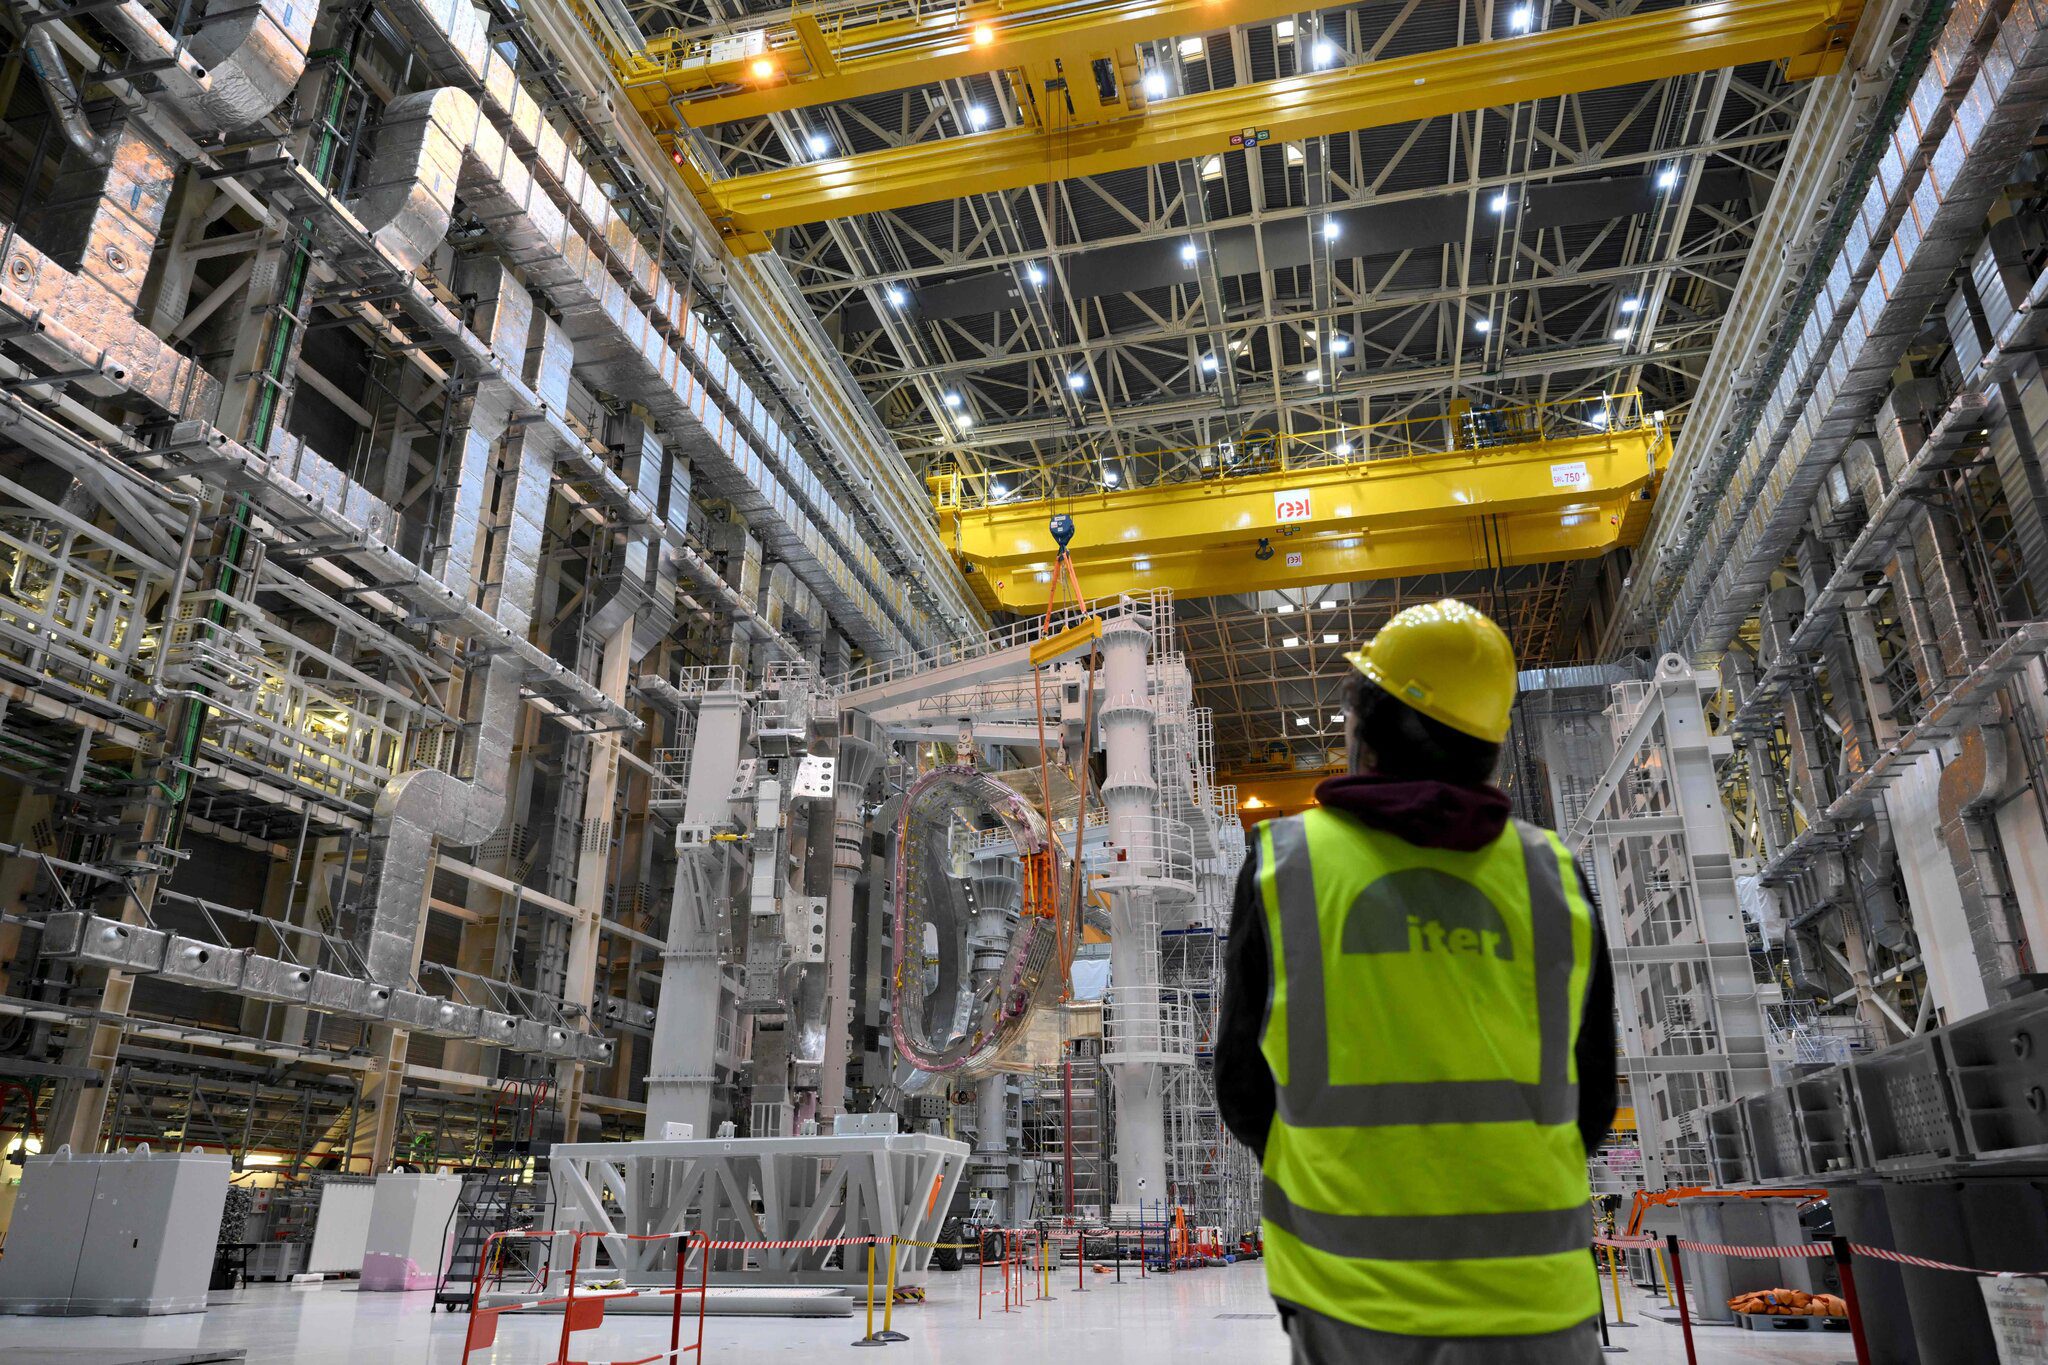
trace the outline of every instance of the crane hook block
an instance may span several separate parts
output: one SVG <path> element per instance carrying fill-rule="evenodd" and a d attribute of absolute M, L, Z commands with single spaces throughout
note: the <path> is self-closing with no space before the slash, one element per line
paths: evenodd
<path fill-rule="evenodd" d="M 1070 515 L 1063 513 L 1053 515 L 1049 523 L 1049 531 L 1061 553 L 1066 552 L 1075 533 L 1075 525 Z"/>

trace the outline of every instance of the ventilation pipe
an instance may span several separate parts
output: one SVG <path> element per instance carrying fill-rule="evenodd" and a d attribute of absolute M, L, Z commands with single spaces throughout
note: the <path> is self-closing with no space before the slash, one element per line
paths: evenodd
<path fill-rule="evenodd" d="M 468 779 L 434 769 L 416 769 L 399 776 L 381 793 L 373 809 L 361 937 L 366 970 L 373 981 L 394 985 L 411 979 L 416 968 L 433 846 L 437 838 L 462 847 L 479 843 L 500 828 L 507 810 L 511 750 L 520 714 L 524 665 L 514 653 L 494 653 L 486 665 Z M 552 442 L 524 438 L 507 447 L 506 457 L 517 463 L 495 616 L 515 637 L 524 638 L 532 621 L 554 462 Z M 460 599 L 472 593 L 483 490 L 491 474 L 490 457 L 509 417 L 504 386 L 487 382 L 477 393 L 447 515 L 449 539 L 440 577 Z M 501 274 L 481 324 L 501 355 L 513 345 L 520 317 L 531 323 L 531 300 L 508 274 Z"/>
<path fill-rule="evenodd" d="M 312 31 L 321 10 L 320 0 L 216 0 L 190 40 L 182 44 L 173 38 L 139 0 L 128 0 L 101 15 L 141 61 L 159 64 L 154 73 L 162 88 L 157 96 L 193 133 L 204 136 L 244 127 L 268 115 L 293 91 L 304 73 Z"/>
<path fill-rule="evenodd" d="M 1856 901 L 1865 931 L 1872 943 L 1894 953 L 1904 953 L 1912 943 L 1911 928 L 1895 894 L 1891 872 L 1897 861 L 1897 852 L 1889 821 L 1881 806 L 1875 806 L 1861 828 L 1854 848 L 1850 871 L 1856 882 Z"/>
<path fill-rule="evenodd" d="M 82 98 L 65 64 L 49 24 L 41 23 L 29 28 L 25 41 L 25 60 L 41 86 L 60 129 L 68 142 L 77 153 L 89 159 L 98 160 L 104 153 L 87 119 Z"/>
<path fill-rule="evenodd" d="M 169 151 L 134 120 L 121 113 L 103 135 L 95 140 L 95 153 L 66 156 L 51 192 L 45 237 L 53 246 L 52 261 L 110 294 L 124 317 L 132 321 L 165 214 L 177 169 Z"/>
<path fill-rule="evenodd" d="M 1938 789 L 1941 839 L 1955 875 L 1973 953 L 1989 1001 L 1996 1003 L 2012 995 L 2011 983 L 2020 975 L 2020 931 L 2005 889 L 2002 861 L 2004 856 L 1994 828 L 1992 808 L 2008 782 L 2006 746 L 2000 730 L 1988 725 L 1965 729 L 1958 738 L 1955 755 L 1943 766 Z"/>
<path fill-rule="evenodd" d="M 530 158 L 484 114 L 476 98 L 452 87 L 402 96 L 387 107 L 367 179 L 372 188 L 350 207 L 386 253 L 406 270 L 424 265 L 444 240 L 457 194 L 488 224 L 499 244 L 561 311 L 579 360 L 611 388 L 640 400 L 699 466 L 724 473 L 715 485 L 855 632 L 863 647 L 880 658 L 902 651 L 909 617 L 888 604 L 902 593 L 863 546 L 845 511 L 830 500 L 691 313 L 559 139 Z M 585 236 L 546 189 L 549 182 L 578 204 L 577 217 L 606 226 Z M 751 437 L 719 406 L 714 389 L 744 415 Z M 538 122 L 536 135 L 545 145 L 552 128 Z"/>

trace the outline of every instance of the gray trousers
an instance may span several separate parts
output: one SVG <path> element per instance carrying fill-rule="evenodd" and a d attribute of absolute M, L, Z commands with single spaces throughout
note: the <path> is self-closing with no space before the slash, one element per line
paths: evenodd
<path fill-rule="evenodd" d="M 1381 1333 L 1289 1304 L 1282 1308 L 1293 1349 L 1293 1365 L 1500 1365 L 1592 1365 L 1602 1359 L 1597 1322 L 1592 1319 L 1564 1331 L 1532 1336 L 1427 1338 Z"/>

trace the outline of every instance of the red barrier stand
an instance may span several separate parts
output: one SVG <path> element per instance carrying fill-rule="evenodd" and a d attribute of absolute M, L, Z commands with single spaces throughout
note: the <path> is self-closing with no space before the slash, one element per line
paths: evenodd
<path fill-rule="evenodd" d="M 1684 1344 L 1688 1365 L 1698 1365 L 1689 1313 L 1689 1305 L 1680 1256 L 1680 1242 L 1675 1234 L 1667 1234 L 1665 1239 L 1668 1261 L 1679 1312 Z"/>
<path fill-rule="evenodd" d="M 628 1360 L 616 1360 L 610 1365 L 650 1365 L 657 1361 L 675 1362 L 681 1355 L 694 1353 L 702 1361 L 705 1308 L 708 1297 L 709 1245 L 700 1234 L 620 1235 L 581 1230 L 572 1232 L 520 1231 L 493 1233 L 480 1250 L 479 1273 L 473 1284 L 471 1307 L 461 1361 L 467 1365 L 473 1352 L 495 1344 L 499 1318 L 506 1314 L 558 1306 L 563 1310 L 563 1324 L 553 1365 L 583 1365 L 568 1358 L 572 1334 L 601 1326 L 607 1299 L 664 1296 L 672 1299 L 671 1345 L 667 1351 Z M 561 1234 L 571 1238 L 571 1256 L 565 1294 L 546 1298 L 544 1286 L 552 1268 L 543 1274 L 539 1297 L 487 1307 L 480 1301 L 493 1244 L 508 1238 L 550 1238 Z M 674 1286 L 664 1289 L 579 1290 L 576 1278 L 583 1238 L 595 1236 L 620 1236 L 633 1241 L 679 1241 Z M 682 1345 L 681 1313 L 684 1295 L 697 1297 L 697 1331 L 694 1345 Z M 686 1264 L 692 1246 L 700 1251 L 701 1280 L 694 1289 L 685 1285 Z"/>

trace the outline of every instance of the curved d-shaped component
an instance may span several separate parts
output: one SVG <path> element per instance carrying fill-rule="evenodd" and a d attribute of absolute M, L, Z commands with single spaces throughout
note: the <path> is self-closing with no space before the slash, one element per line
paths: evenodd
<path fill-rule="evenodd" d="M 971 767 L 958 764 L 929 771 L 906 794 L 897 847 L 891 1028 L 898 1052 L 920 1071 L 974 1075 L 986 1070 L 1023 1033 L 1034 1007 L 1056 1002 L 1065 985 L 1059 942 L 1079 942 L 1078 912 L 1060 875 L 1060 852 L 1039 815 L 1017 792 Z M 956 874 L 953 852 L 960 842 L 985 834 L 1008 835 L 1023 873 L 1025 910 L 1011 935 L 1000 968 L 991 974 L 966 971 L 965 947 L 975 913 L 966 880 Z"/>

